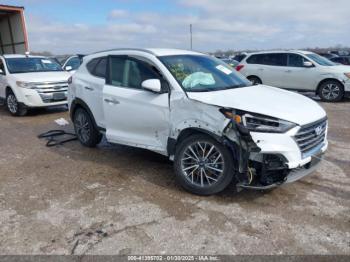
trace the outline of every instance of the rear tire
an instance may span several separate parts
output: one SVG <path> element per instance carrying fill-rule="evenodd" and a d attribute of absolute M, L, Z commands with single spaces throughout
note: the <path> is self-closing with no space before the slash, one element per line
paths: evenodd
<path fill-rule="evenodd" d="M 318 94 L 323 102 L 338 102 L 343 99 L 344 95 L 344 88 L 342 84 L 334 80 L 330 80 L 323 82 L 320 86 L 318 90 Z"/>
<path fill-rule="evenodd" d="M 19 103 L 14 93 L 11 90 L 7 92 L 6 99 L 6 106 L 8 111 L 14 116 L 23 116 L 27 114 L 28 110 L 28 109 L 23 106 L 23 105 Z"/>
<path fill-rule="evenodd" d="M 94 147 L 101 142 L 102 138 L 102 134 L 96 129 L 92 119 L 91 118 L 87 111 L 82 108 L 79 108 L 75 111 L 74 116 L 74 126 L 77 137 L 81 144 L 88 147 Z"/>
<path fill-rule="evenodd" d="M 176 179 L 181 186 L 186 190 L 194 194 L 203 195 L 211 195 L 222 191 L 230 184 L 234 176 L 233 161 L 233 157 L 230 151 L 223 145 L 214 139 L 207 135 L 202 134 L 199 134 L 188 137 L 179 143 L 176 149 L 174 164 Z"/>
<path fill-rule="evenodd" d="M 252 82 L 253 85 L 257 85 L 262 84 L 262 82 L 260 78 L 255 76 L 248 76 L 247 79 Z"/>

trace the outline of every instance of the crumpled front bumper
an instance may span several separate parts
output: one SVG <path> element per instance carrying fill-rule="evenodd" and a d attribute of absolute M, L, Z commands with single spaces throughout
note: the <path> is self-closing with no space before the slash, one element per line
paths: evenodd
<path fill-rule="evenodd" d="M 261 150 L 258 154 L 269 154 L 282 156 L 286 161 L 286 169 L 289 172 L 284 181 L 267 185 L 237 185 L 243 188 L 258 189 L 267 189 L 272 188 L 286 184 L 291 183 L 303 178 L 308 175 L 312 174 L 319 166 L 322 161 L 324 153 L 328 147 L 328 140 L 325 138 L 324 142 L 314 149 L 312 153 L 307 157 L 303 157 L 299 147 L 294 138 L 294 136 L 298 131 L 298 127 L 283 134 L 263 133 L 251 132 L 252 139 Z"/>

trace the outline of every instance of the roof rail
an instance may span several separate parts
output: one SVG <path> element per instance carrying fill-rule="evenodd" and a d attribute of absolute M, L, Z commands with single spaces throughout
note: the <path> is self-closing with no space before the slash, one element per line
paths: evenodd
<path fill-rule="evenodd" d="M 118 48 L 114 49 L 111 49 L 95 52 L 91 54 L 96 54 L 105 52 L 114 51 L 137 51 L 144 52 L 154 55 L 156 54 L 151 51 L 146 49 L 136 48 Z"/>

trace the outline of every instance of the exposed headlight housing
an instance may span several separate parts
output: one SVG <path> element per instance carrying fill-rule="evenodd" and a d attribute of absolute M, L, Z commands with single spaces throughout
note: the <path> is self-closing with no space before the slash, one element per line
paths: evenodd
<path fill-rule="evenodd" d="M 16 81 L 17 86 L 24 88 L 29 88 L 29 89 L 34 87 L 33 83 L 29 82 L 20 81 Z"/>
<path fill-rule="evenodd" d="M 268 116 L 260 115 L 247 112 L 238 112 L 234 113 L 233 111 L 225 110 L 220 110 L 226 117 L 231 119 L 238 124 L 243 126 L 250 131 L 255 132 L 283 133 L 284 133 L 296 126 L 296 124 L 288 121 Z"/>
<path fill-rule="evenodd" d="M 348 73 L 344 73 L 344 75 L 350 79 L 350 72 Z"/>

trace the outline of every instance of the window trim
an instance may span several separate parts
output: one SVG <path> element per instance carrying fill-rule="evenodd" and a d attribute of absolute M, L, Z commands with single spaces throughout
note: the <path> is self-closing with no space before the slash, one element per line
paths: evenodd
<path fill-rule="evenodd" d="M 111 75 L 110 68 L 111 58 L 122 58 L 132 60 L 136 62 L 140 62 L 147 63 L 147 66 L 153 66 L 158 70 L 159 78 L 162 84 L 162 88 L 163 90 L 163 85 L 162 81 L 165 81 L 169 87 L 170 90 L 170 85 L 161 72 L 161 70 L 152 62 L 149 59 L 135 55 L 108 55 L 107 58 L 108 59 L 107 63 L 107 67 L 106 84 L 114 87 L 127 89 L 138 90 L 148 92 L 150 91 L 141 88 L 122 86 L 113 85 L 111 82 Z M 165 92 L 160 92 L 163 93 Z"/>

